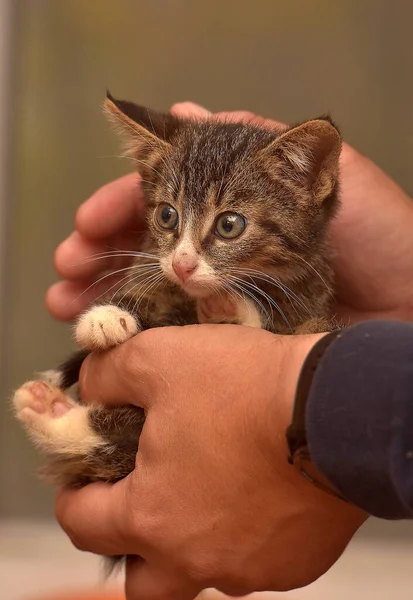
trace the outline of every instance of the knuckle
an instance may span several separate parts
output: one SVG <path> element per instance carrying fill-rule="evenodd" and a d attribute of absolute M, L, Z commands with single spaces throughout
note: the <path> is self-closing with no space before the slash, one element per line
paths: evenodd
<path fill-rule="evenodd" d="M 267 589 L 262 587 L 262 582 L 259 574 L 252 573 L 250 568 L 245 569 L 240 566 L 244 562 L 237 552 L 217 552 L 215 548 L 213 552 L 205 553 L 205 548 L 201 553 L 192 552 L 190 556 L 186 556 L 186 560 L 183 567 L 188 577 L 190 577 L 191 581 L 203 588 L 212 587 L 217 589 L 229 596 L 243 596 L 262 589 Z"/>
<path fill-rule="evenodd" d="M 154 547 L 160 536 L 162 539 L 162 530 L 164 529 L 159 521 L 154 514 L 151 514 L 147 511 L 137 508 L 128 514 L 125 530 L 127 531 L 129 536 L 132 541 L 136 542 L 137 540 L 142 544 L 149 547 Z"/>

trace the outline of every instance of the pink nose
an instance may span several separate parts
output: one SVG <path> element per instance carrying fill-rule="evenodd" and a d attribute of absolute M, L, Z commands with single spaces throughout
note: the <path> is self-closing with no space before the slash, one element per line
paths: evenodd
<path fill-rule="evenodd" d="M 176 274 L 180 280 L 184 283 L 197 268 L 197 262 L 192 260 L 180 260 L 182 261 L 172 263 L 172 266 Z"/>

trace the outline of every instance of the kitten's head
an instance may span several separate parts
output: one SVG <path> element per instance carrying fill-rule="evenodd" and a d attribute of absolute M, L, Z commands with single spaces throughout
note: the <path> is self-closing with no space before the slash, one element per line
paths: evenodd
<path fill-rule="evenodd" d="M 220 122 L 213 118 L 204 122 L 179 119 L 168 114 L 157 113 L 128 102 L 115 100 L 108 94 L 104 108 L 127 139 L 128 152 L 133 158 L 142 177 L 148 212 L 148 227 L 166 277 L 183 288 L 192 297 L 207 296 L 214 290 L 237 286 L 237 278 L 245 279 L 259 272 L 274 274 L 285 283 L 301 277 L 315 257 L 323 252 L 327 226 L 337 207 L 338 164 L 341 147 L 341 136 L 327 116 L 284 130 L 268 130 L 250 125 Z"/>

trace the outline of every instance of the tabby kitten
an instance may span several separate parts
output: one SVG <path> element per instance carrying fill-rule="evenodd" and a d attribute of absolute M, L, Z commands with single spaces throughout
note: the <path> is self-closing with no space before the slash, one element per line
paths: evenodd
<path fill-rule="evenodd" d="M 28 382 L 15 392 L 13 400 L 16 415 L 34 441 L 47 455 L 46 476 L 54 483 L 81 486 L 93 481 L 115 482 L 132 472 L 144 418 L 143 410 L 135 407 L 108 408 L 85 405 L 68 390 L 76 383 L 82 361 L 90 351 L 107 349 L 122 343 L 146 328 L 209 322 L 242 324 L 284 334 L 315 332 L 328 329 L 332 279 L 329 263 L 328 226 L 338 207 L 337 192 L 341 136 L 329 118 L 323 117 L 284 130 L 266 129 L 250 124 L 221 122 L 212 117 L 202 123 L 150 111 L 129 102 L 116 100 L 108 93 L 104 109 L 127 140 L 128 150 L 141 177 L 147 209 L 147 232 L 141 248 L 115 293 L 109 293 L 105 302 L 92 305 L 77 321 L 76 339 L 82 350 L 57 370 L 41 374 L 38 380 Z"/>

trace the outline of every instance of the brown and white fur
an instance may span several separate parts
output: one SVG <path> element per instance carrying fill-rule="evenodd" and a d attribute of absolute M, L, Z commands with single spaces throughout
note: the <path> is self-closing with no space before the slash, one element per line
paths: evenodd
<path fill-rule="evenodd" d="M 122 343 L 146 328 L 204 322 L 224 322 L 264 328 L 276 333 L 295 334 L 331 329 L 329 317 L 332 287 L 328 227 L 337 210 L 338 172 L 341 138 L 337 129 L 327 116 L 282 130 L 267 130 L 257 126 L 219 121 L 213 118 L 204 122 L 180 119 L 116 100 L 108 94 L 104 109 L 127 140 L 129 152 L 141 177 L 147 212 L 147 232 L 138 252 L 122 253 L 133 258 L 125 279 L 101 302 L 91 306 L 77 321 L 76 338 L 81 350 L 61 367 L 25 384 L 15 392 L 13 402 L 16 414 L 37 446 L 48 456 L 44 473 L 53 483 L 80 486 L 95 481 L 115 482 L 132 471 L 144 421 L 144 412 L 136 407 L 106 408 L 86 405 L 68 390 L 76 384 L 81 363 L 90 351 L 107 349 Z"/>

